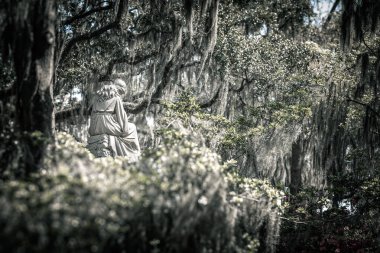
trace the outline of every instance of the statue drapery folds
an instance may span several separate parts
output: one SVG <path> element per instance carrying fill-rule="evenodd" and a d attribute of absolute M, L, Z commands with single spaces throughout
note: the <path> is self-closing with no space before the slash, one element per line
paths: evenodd
<path fill-rule="evenodd" d="M 120 79 L 117 79 L 113 82 L 109 82 L 97 91 L 92 103 L 92 110 L 89 131 L 88 148 L 96 157 L 117 156 L 127 156 L 132 161 L 136 161 L 140 154 L 140 147 L 138 139 L 136 126 L 132 123 L 128 122 L 128 118 L 123 106 L 122 98 L 121 97 L 126 91 L 126 85 L 124 81 Z"/>

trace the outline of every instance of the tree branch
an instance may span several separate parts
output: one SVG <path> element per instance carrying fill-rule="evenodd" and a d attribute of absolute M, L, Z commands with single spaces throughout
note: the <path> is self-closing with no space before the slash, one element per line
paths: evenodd
<path fill-rule="evenodd" d="M 145 61 L 157 55 L 159 53 L 154 51 L 149 54 L 145 55 L 139 55 L 135 57 L 125 56 L 113 59 L 108 63 L 107 68 L 106 74 L 100 77 L 100 80 L 104 80 L 105 79 L 111 75 L 113 71 L 114 65 L 122 63 L 125 63 L 131 65 L 135 65 Z"/>
<path fill-rule="evenodd" d="M 63 110 L 55 113 L 55 118 L 56 122 L 59 122 L 74 116 L 80 116 L 78 115 L 86 116 L 90 115 L 91 110 L 87 106 L 85 107 L 81 105 L 76 105 L 72 108 Z"/>
<path fill-rule="evenodd" d="M 335 1 L 331 9 L 325 22 L 323 25 L 324 30 L 325 29 L 330 21 L 332 17 L 332 15 L 335 11 L 337 7 L 340 2 L 340 0 L 335 0 Z"/>
<path fill-rule="evenodd" d="M 104 33 L 109 30 L 114 29 L 119 27 L 122 15 L 124 11 L 128 6 L 128 0 L 120 0 L 119 2 L 117 15 L 114 21 L 92 32 L 87 33 L 80 35 L 77 36 L 68 41 L 68 42 L 63 48 L 58 62 L 62 62 L 67 56 L 70 51 L 73 47 L 75 45 L 79 42 L 85 41 L 98 36 Z"/>
<path fill-rule="evenodd" d="M 85 18 L 86 17 L 94 13 L 102 11 L 107 10 L 113 9 L 115 5 L 113 2 L 110 2 L 109 5 L 105 6 L 96 7 L 86 12 L 80 13 L 74 16 L 69 18 L 63 22 L 63 25 L 68 25 L 79 19 Z"/>
<path fill-rule="evenodd" d="M 195 60 L 197 61 L 190 62 L 183 64 L 181 64 L 180 69 L 183 69 L 188 67 L 192 67 L 201 63 L 199 60 Z"/>
<path fill-rule="evenodd" d="M 217 100 L 217 99 L 219 96 L 221 89 L 222 86 L 220 85 L 217 90 L 217 91 L 211 99 L 207 101 L 200 102 L 199 104 L 200 108 L 207 108 L 213 105 Z"/>
<path fill-rule="evenodd" d="M 128 113 L 137 114 L 141 112 L 147 108 L 151 104 L 160 104 L 160 98 L 163 90 L 169 82 L 171 69 L 174 64 L 172 59 L 166 65 L 164 69 L 163 74 L 162 80 L 150 98 L 146 97 L 142 99 L 139 99 L 133 102 L 124 102 L 123 105 L 124 108 Z M 90 108 L 84 107 L 80 105 L 75 106 L 75 107 L 57 112 L 55 114 L 55 118 L 57 122 L 62 121 L 66 119 L 71 117 L 80 115 L 85 116 L 90 116 L 91 112 Z M 204 102 L 200 104 L 201 108 L 205 108 L 210 106 L 217 101 L 221 88 L 219 87 L 215 95 L 208 101 Z M 151 54 L 139 57 L 135 61 L 141 62 L 157 54 L 157 52 L 154 52 Z M 199 62 L 193 62 L 189 65 L 197 64 Z M 185 64 L 181 67 L 188 67 L 188 64 Z M 124 60 L 127 58 L 123 58 Z"/>
<path fill-rule="evenodd" d="M 90 116 L 91 114 L 91 108 L 86 106 L 80 105 L 75 105 L 74 107 L 60 111 L 56 112 L 55 114 L 55 118 L 56 122 L 59 122 L 74 116 Z M 146 109 L 149 104 L 160 104 L 161 99 L 153 99 L 149 102 L 147 98 L 143 98 L 145 99 L 136 100 L 133 102 L 123 102 L 123 106 L 127 113 L 136 114 L 141 112 L 145 109 Z"/>
<path fill-rule="evenodd" d="M 130 113 L 136 114 L 141 112 L 145 109 L 152 103 L 159 103 L 159 98 L 161 97 L 163 89 L 167 86 L 169 82 L 171 69 L 173 65 L 173 60 L 170 60 L 165 66 L 163 72 L 162 80 L 156 88 L 154 92 L 151 96 L 147 96 L 141 100 L 134 103 L 123 103 L 124 108 Z M 61 121 L 70 117 L 79 115 L 88 116 L 90 113 L 90 108 L 84 107 L 82 105 L 78 105 L 72 108 L 58 112 L 56 112 L 55 117 L 57 122 Z"/>
<path fill-rule="evenodd" d="M 352 102 L 363 106 L 370 110 L 371 111 L 379 118 L 380 118 L 380 113 L 373 108 L 369 105 L 365 103 L 354 99 L 348 98 L 347 99 L 348 102 Z"/>
<path fill-rule="evenodd" d="M 147 98 L 143 99 L 143 100 L 135 102 L 124 102 L 123 105 L 124 109 L 129 113 L 133 114 L 137 114 L 141 112 L 148 107 L 149 104 L 160 104 L 161 100 L 159 99 L 153 99 L 149 102 Z"/>
<path fill-rule="evenodd" d="M 376 56 L 376 54 L 375 50 L 370 47 L 366 42 L 364 37 L 363 35 L 362 41 L 365 46 L 372 54 Z"/>
<path fill-rule="evenodd" d="M 159 103 L 162 92 L 167 85 L 168 85 L 170 77 L 170 73 L 173 65 L 174 65 L 173 60 L 170 60 L 165 66 L 163 72 L 162 78 L 161 81 L 151 96 L 147 96 L 143 99 L 142 99 L 140 103 L 136 104 L 125 103 L 126 110 L 130 113 L 132 113 L 136 114 L 141 112 L 149 106 L 150 104 L 155 103 Z"/>

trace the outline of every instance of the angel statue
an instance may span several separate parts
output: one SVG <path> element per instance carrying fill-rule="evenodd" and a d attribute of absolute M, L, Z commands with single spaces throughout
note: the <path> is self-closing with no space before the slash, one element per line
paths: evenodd
<path fill-rule="evenodd" d="M 117 79 L 113 81 L 108 81 L 97 91 L 92 103 L 92 111 L 90 121 L 88 144 L 88 148 L 96 157 L 117 156 L 127 156 L 132 161 L 137 161 L 140 154 L 140 147 L 137 135 L 137 130 L 135 124 L 128 122 L 128 118 L 123 106 L 123 104 L 121 96 L 125 94 L 126 90 L 126 83 L 121 79 Z"/>

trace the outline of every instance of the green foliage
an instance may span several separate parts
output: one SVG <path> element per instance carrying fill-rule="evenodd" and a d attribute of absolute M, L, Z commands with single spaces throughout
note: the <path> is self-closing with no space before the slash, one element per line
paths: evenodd
<path fill-rule="evenodd" d="M 189 92 L 184 92 L 173 102 L 164 102 L 166 113 L 164 117 L 160 118 L 159 124 L 167 127 L 163 127 L 155 131 L 159 136 L 164 135 L 170 136 L 169 140 L 180 140 L 185 135 L 189 135 L 193 132 L 195 142 L 205 145 L 221 153 L 230 151 L 237 152 L 240 150 L 245 150 L 251 146 L 253 141 L 261 136 L 269 134 L 275 129 L 283 127 L 285 125 L 300 121 L 311 116 L 311 108 L 300 105 L 286 105 L 285 103 L 275 102 L 269 103 L 264 106 L 251 108 L 249 118 L 242 116 L 233 121 L 229 120 L 221 115 L 215 115 L 205 112 L 200 109 L 194 96 Z M 264 115 L 272 115 L 267 120 L 270 122 L 268 126 L 258 119 L 266 116 Z"/>
<path fill-rule="evenodd" d="M 332 186 L 322 191 L 312 188 L 305 189 L 294 196 L 287 194 L 286 198 L 284 220 L 282 227 L 280 248 L 281 252 L 294 252 L 302 250 L 306 250 L 312 252 L 356 252 L 360 251 L 373 252 L 377 252 L 380 247 L 380 242 L 378 237 L 379 231 L 379 225 L 378 216 L 380 211 L 379 206 L 380 202 L 379 195 L 380 191 L 379 176 L 368 177 L 364 175 L 360 177 L 356 174 L 350 173 L 346 175 L 332 178 Z"/>
<path fill-rule="evenodd" d="M 183 120 L 187 120 L 192 115 L 197 114 L 201 112 L 201 109 L 196 99 L 196 98 L 191 91 L 192 90 L 187 90 L 183 92 L 182 92 L 174 102 L 166 101 L 163 102 L 163 105 L 169 110 L 168 113 L 168 117 L 172 116 L 181 118 Z"/>
<path fill-rule="evenodd" d="M 6 166 L 13 163 L 14 158 L 9 151 L 13 149 L 13 150 L 18 149 L 17 143 L 13 137 L 14 135 L 14 125 L 15 121 L 14 117 L 15 111 L 14 99 L 9 96 L 2 95 L 0 102 L 0 167 L 0 177 L 3 172 Z M 11 88 L 14 83 L 15 79 L 15 73 L 10 61 L 6 61 L 4 56 L 0 52 L 0 91 L 6 90 Z"/>
<path fill-rule="evenodd" d="M 0 89 L 2 89 L 9 88 L 11 85 L 15 80 L 15 75 L 14 70 L 12 66 L 10 61 L 5 60 L 5 57 L 2 56 L 4 55 L 0 53 Z"/>
<path fill-rule="evenodd" d="M 277 201 L 280 195 L 268 183 L 258 180 L 241 178 L 234 171 L 234 163 L 230 162 L 221 167 L 217 155 L 206 148 L 199 147 L 186 138 L 182 139 L 171 145 L 166 141 L 158 148 L 145 153 L 142 159 L 136 164 L 130 164 L 127 160 L 108 158 L 96 159 L 69 135 L 60 133 L 57 137 L 56 147 L 45 164 L 45 169 L 31 177 L 27 181 L 15 180 L 3 181 L 0 186 L 0 223 L 2 227 L 0 234 L 0 251 L 5 252 L 130 252 L 256 252 L 260 243 L 266 240 L 261 231 L 269 227 L 260 219 L 276 222 L 279 209 Z M 274 232 L 278 231 L 278 226 L 269 226 Z M 262 212 L 263 207 L 269 210 L 271 212 Z"/>
<path fill-rule="evenodd" d="M 243 177 L 238 174 L 236 170 L 227 170 L 226 177 L 229 187 L 229 195 L 230 203 L 238 209 L 238 224 L 235 228 L 235 233 L 240 245 L 247 245 L 248 252 L 254 252 L 257 248 L 257 252 L 272 251 L 276 248 L 279 236 L 280 220 L 280 216 L 282 212 L 282 204 L 281 200 L 284 193 L 272 187 L 269 182 L 257 179 Z M 226 161 L 227 168 L 236 165 L 236 161 Z"/>

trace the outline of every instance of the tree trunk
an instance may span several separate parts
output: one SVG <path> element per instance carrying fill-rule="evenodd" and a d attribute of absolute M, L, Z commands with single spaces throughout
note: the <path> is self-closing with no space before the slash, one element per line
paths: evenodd
<path fill-rule="evenodd" d="M 303 163 L 302 161 L 303 157 L 302 142 L 300 138 L 300 136 L 294 144 L 293 142 L 292 146 L 291 167 L 290 190 L 292 194 L 297 194 L 300 189 L 302 185 L 302 167 Z"/>
<path fill-rule="evenodd" d="M 16 75 L 16 113 L 17 117 L 16 121 L 17 132 L 19 133 L 21 150 L 20 168 L 27 174 L 36 171 L 41 165 L 48 143 L 53 139 L 53 124 L 52 126 L 53 106 L 52 88 L 54 69 L 55 31 L 56 5 L 55 1 L 45 0 L 23 0 L 15 2 L 9 0 L 8 24 L 12 28 L 13 34 L 7 35 L 12 37 L 11 47 Z"/>

